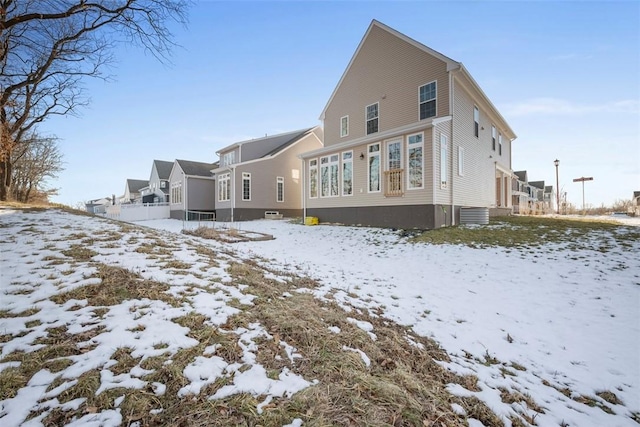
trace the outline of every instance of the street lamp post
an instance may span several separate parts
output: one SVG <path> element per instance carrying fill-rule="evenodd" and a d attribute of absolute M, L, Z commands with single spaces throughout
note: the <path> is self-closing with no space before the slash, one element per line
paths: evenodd
<path fill-rule="evenodd" d="M 559 161 L 557 158 L 555 161 L 554 159 L 554 163 L 556 170 L 556 203 L 557 213 L 559 216 L 560 212 L 560 206 L 559 199 L 560 195 L 558 171 Z"/>

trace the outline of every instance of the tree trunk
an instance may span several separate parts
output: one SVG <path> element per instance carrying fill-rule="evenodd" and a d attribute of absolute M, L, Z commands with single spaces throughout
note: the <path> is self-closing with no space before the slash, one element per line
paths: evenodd
<path fill-rule="evenodd" d="M 4 161 L 0 161 L 0 201 L 6 201 L 10 194 L 11 180 L 11 164 L 9 159 Z"/>

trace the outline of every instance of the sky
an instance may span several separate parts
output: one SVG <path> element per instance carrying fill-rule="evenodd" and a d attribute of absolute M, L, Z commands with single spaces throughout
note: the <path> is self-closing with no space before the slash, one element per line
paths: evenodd
<path fill-rule="evenodd" d="M 57 408 L 81 407 L 83 400 L 65 401 L 60 395 L 84 373 L 98 368 L 101 372 L 98 393 L 114 388 L 154 390 L 157 400 L 152 411 L 162 411 L 164 393 L 171 389 L 161 379 L 151 382 L 152 366 L 112 367 L 115 351 L 130 347 L 133 359 L 163 355 L 172 360 L 180 349 L 193 349 L 198 343 L 187 327 L 176 325 L 175 319 L 192 312 L 204 316 L 208 325 L 221 328 L 242 350 L 242 361 L 228 362 L 215 344 L 196 354 L 183 371 L 186 385 L 177 392 L 180 397 L 208 392 L 204 387 L 225 376 L 229 380 L 207 398 L 215 399 L 246 391 L 258 399 L 257 412 L 275 396 L 289 396 L 316 383 L 318 379 L 301 377 L 294 359 L 307 357 L 297 342 L 279 341 L 289 359 L 276 378 L 267 371 L 274 350 L 261 351 L 269 340 L 276 340 L 278 328 L 261 324 L 262 315 L 248 316 L 256 322 L 248 324 L 235 317 L 242 310 L 253 310 L 256 287 L 230 276 L 228 266 L 250 260 L 265 268 L 265 277 L 288 284 L 281 296 L 274 295 L 274 307 L 282 307 L 277 300 L 305 292 L 345 308 L 345 320 L 364 330 L 373 341 L 386 332 L 368 321 L 379 316 L 407 327 L 405 339 L 420 347 L 415 335 L 434 338 L 451 358 L 437 363 L 456 373 L 478 377 L 476 392 L 451 383 L 446 387 L 452 395 L 478 397 L 509 425 L 508 418 L 522 412 L 533 417 L 539 426 L 636 426 L 640 405 L 640 337 L 638 280 L 640 239 L 630 237 L 631 227 L 585 234 L 582 238 L 527 247 L 477 249 L 461 245 L 434 245 L 408 242 L 397 230 L 324 225 L 307 227 L 287 221 L 262 220 L 231 224 L 214 223 L 219 232 L 234 226 L 241 230 L 271 234 L 275 239 L 231 244 L 181 234 L 185 222 L 171 219 L 138 222 L 145 227 L 122 227 L 117 223 L 55 210 L 28 212 L 2 208 L 0 218 L 0 289 L 3 309 L 16 315 L 0 317 L 0 331 L 13 337 L 0 345 L 0 357 L 36 350 L 51 328 L 65 328 L 86 352 L 66 358 L 74 362 L 59 370 L 43 369 L 27 380 L 15 396 L 0 401 L 0 421 L 4 427 L 20 426 L 34 406 L 40 409 L 28 425 L 35 425 Z M 122 268 L 168 286 L 168 293 L 182 301 L 178 306 L 160 300 L 151 293 L 104 306 L 106 312 L 98 316 L 90 299 L 53 298 L 80 287 L 101 285 L 96 273 L 99 264 Z M 121 397 L 111 404 L 88 412 L 73 425 L 121 426 Z M 346 334 L 342 350 L 360 354 L 364 369 L 381 362 L 360 341 Z M 530 395 L 545 412 L 536 414 L 531 406 L 500 399 L 502 389 Z M 76 260 L 66 251 L 80 245 L 97 253 L 89 259 Z M 334 323 L 336 315 L 323 320 L 331 333 L 347 332 L 347 325 Z M 169 258 L 148 252 L 161 235 Z M 615 393 L 620 404 L 609 404 L 595 394 L 606 390 Z M 214 251 L 215 266 L 202 256 L 201 244 Z M 291 281 L 291 275 L 315 278 L 319 283 Z M 610 412 L 579 399 L 581 395 L 609 408 Z M 0 370 L 19 366 L 19 361 L 0 363 Z M 187 264 L 176 271 L 169 260 Z M 628 218 L 630 225 L 640 226 L 639 218 Z M 185 226 L 195 228 L 203 224 L 191 222 Z M 484 363 L 488 356 L 499 362 Z M 319 387 L 328 386 L 320 377 Z"/>
<path fill-rule="evenodd" d="M 621 199 L 631 199 L 634 190 L 640 190 L 640 2 L 537 1 L 533 2 L 488 1 L 451 2 L 295 1 L 228 2 L 196 0 L 187 27 L 171 26 L 176 44 L 170 63 L 163 64 L 142 49 L 124 44 L 116 49 L 111 81 L 87 80 L 85 84 L 92 103 L 76 117 L 54 117 L 40 126 L 41 133 L 59 137 L 66 169 L 51 186 L 61 189 L 53 201 L 74 206 L 83 201 L 124 193 L 126 178 L 149 179 L 153 160 L 183 159 L 207 162 L 219 160 L 215 151 L 234 142 L 319 125 L 319 116 L 373 18 L 465 65 L 519 137 L 513 143 L 512 170 L 527 170 L 529 179 L 556 186 L 554 159 L 559 159 L 558 174 L 561 194 L 578 207 L 582 207 L 582 186 L 573 178 L 594 177 L 584 185 L 586 206 L 610 205 Z"/>

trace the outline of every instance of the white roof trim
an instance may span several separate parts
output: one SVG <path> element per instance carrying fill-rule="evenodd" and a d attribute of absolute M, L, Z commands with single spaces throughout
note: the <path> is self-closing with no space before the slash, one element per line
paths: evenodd
<path fill-rule="evenodd" d="M 270 135 L 242 141 L 234 143 L 223 148 L 222 148 L 215 152 L 216 155 L 220 156 L 220 153 L 225 152 L 230 150 L 241 146 L 248 143 L 259 142 L 257 141 L 273 138 L 279 137 L 283 135 L 289 134 L 293 134 L 297 132 L 301 132 L 306 129 L 301 129 L 292 131 L 284 132 L 278 134 Z"/>
<path fill-rule="evenodd" d="M 396 128 L 386 131 L 373 134 L 325 147 L 315 150 L 300 154 L 298 157 L 302 159 L 310 158 L 322 154 L 342 150 L 376 141 L 380 141 L 400 135 L 414 132 L 431 127 L 439 123 L 448 121 L 452 119 L 451 115 L 440 118 L 420 121 L 420 122 Z"/>
<path fill-rule="evenodd" d="M 308 136 L 312 136 L 318 141 L 322 144 L 323 143 L 318 137 L 315 131 L 320 127 L 315 125 L 309 132 L 302 135 L 294 142 L 288 145 L 285 149 L 277 151 L 277 152 L 267 157 L 263 157 L 243 162 L 236 163 L 211 170 L 212 173 L 218 173 L 224 171 L 235 169 L 237 166 L 241 166 L 256 163 L 263 161 L 269 160 L 276 157 L 285 152 L 296 145 L 303 140 Z"/>

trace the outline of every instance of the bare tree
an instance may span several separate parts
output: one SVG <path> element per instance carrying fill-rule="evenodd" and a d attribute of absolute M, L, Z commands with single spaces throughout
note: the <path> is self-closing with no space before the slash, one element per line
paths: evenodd
<path fill-rule="evenodd" d="M 0 200 L 5 200 L 10 191 L 12 175 L 12 152 L 30 141 L 27 135 L 36 125 L 52 115 L 73 114 L 88 102 L 82 82 L 85 77 L 109 78 L 104 72 L 112 60 L 113 49 L 117 43 L 124 42 L 141 46 L 162 61 L 167 59 L 173 45 L 168 23 L 172 21 L 185 24 L 188 0 L 0 0 Z"/>
<path fill-rule="evenodd" d="M 63 170 L 62 154 L 59 149 L 56 138 L 50 137 L 42 137 L 33 132 L 25 140 L 25 144 L 20 145 L 19 149 L 14 150 L 12 158 L 12 196 L 17 201 L 26 203 L 38 199 L 46 199 L 51 195 L 55 194 L 56 190 L 46 186 L 49 179 L 57 178 L 57 174 Z"/>

